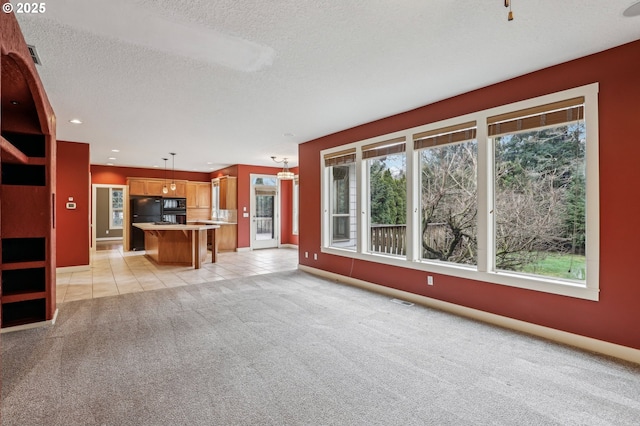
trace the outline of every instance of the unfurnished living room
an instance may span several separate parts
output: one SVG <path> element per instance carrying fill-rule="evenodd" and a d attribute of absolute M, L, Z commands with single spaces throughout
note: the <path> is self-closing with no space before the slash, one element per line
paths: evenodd
<path fill-rule="evenodd" d="M 0 277 L 1 425 L 637 425 L 640 413 L 640 286 L 636 270 L 640 228 L 633 222 L 640 205 L 634 185 L 640 181 L 637 118 L 640 114 L 640 2 L 632 0 L 451 1 L 238 1 L 58 0 L 28 3 L 2 0 L 0 18 Z"/>

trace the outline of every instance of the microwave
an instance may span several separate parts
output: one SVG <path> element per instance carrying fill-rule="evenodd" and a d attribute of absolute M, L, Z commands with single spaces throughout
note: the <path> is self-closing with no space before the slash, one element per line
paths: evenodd
<path fill-rule="evenodd" d="M 163 211 L 182 211 L 186 210 L 186 198 L 163 198 Z"/>

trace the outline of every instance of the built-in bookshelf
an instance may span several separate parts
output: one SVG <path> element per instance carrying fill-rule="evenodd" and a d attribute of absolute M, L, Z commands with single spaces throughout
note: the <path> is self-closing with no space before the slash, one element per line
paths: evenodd
<path fill-rule="evenodd" d="M 55 160 L 56 152 L 55 129 L 55 118 L 17 22 L 13 14 L 0 14 L 0 76 L 0 155 L 0 291 L 1 325 L 3 329 L 52 320 L 56 312 L 55 289 Z"/>

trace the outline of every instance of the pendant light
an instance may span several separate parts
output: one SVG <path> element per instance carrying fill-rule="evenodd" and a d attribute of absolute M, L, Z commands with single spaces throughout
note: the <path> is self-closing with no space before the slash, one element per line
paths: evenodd
<path fill-rule="evenodd" d="M 162 190 L 163 194 L 167 194 L 169 192 L 166 183 L 166 170 L 167 162 L 168 158 L 161 158 L 163 159 L 165 164 L 164 167 L 164 182 Z"/>
<path fill-rule="evenodd" d="M 275 156 L 271 156 L 272 160 L 277 163 L 283 163 L 283 170 L 277 173 L 277 178 L 281 180 L 293 180 L 294 178 L 294 173 L 290 171 L 289 172 L 288 162 L 288 158 L 283 158 L 283 160 L 278 161 Z"/>
<path fill-rule="evenodd" d="M 172 155 L 172 181 L 170 187 L 171 191 L 175 191 L 176 190 L 175 175 L 175 157 L 176 153 L 173 153 L 173 152 L 169 154 Z"/>
<path fill-rule="evenodd" d="M 511 9 L 511 0 L 505 0 L 504 2 L 504 6 L 509 8 L 508 19 L 508 21 L 512 21 L 514 19 L 512 10 Z"/>

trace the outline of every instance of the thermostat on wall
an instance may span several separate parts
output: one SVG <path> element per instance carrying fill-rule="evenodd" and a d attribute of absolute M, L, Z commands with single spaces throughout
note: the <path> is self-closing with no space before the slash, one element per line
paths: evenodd
<path fill-rule="evenodd" d="M 76 203 L 74 202 L 67 202 L 66 204 L 66 208 L 69 209 L 76 209 Z"/>

